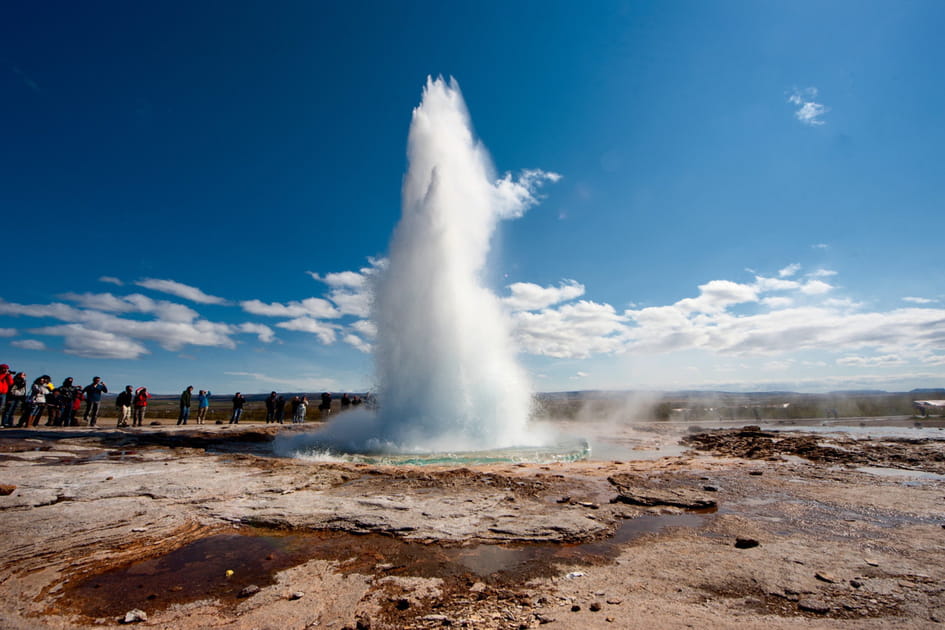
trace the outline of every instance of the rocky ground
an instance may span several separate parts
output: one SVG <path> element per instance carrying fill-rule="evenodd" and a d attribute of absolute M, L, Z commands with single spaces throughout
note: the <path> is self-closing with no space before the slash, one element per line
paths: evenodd
<path fill-rule="evenodd" d="M 311 462 L 269 456 L 273 434 L 295 427 L 149 427 L 133 430 L 3 430 L 0 439 L 0 627 L 13 629 L 112 627 L 289 629 L 300 628 L 702 628 L 945 628 L 945 441 L 932 439 L 854 439 L 751 428 L 686 433 L 683 454 L 659 459 L 447 468 Z M 627 440 L 617 428 L 613 440 Z"/>

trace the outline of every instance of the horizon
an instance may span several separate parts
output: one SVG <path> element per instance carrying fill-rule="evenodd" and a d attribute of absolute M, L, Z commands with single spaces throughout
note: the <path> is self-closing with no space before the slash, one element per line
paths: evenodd
<path fill-rule="evenodd" d="M 219 391 L 369 391 L 375 386 L 370 285 L 385 259 L 400 212 L 408 126 L 428 76 L 456 77 L 478 138 L 491 157 L 499 191 L 529 195 L 521 216 L 500 222 L 483 279 L 504 308 L 533 391 L 785 391 L 813 393 L 870 389 L 900 392 L 945 386 L 945 270 L 933 237 L 945 230 L 945 183 L 936 166 L 945 138 L 945 90 L 939 76 L 945 48 L 936 28 L 945 18 L 945 4 L 928 0 L 899 5 L 845 1 L 767 5 L 749 2 L 607 3 L 576 9 L 567 2 L 451 5 L 422 0 L 407 7 L 372 1 L 354 8 L 317 5 L 226 5 L 226 22 L 212 4 L 14 6 L 0 30 L 5 44 L 0 66 L 5 141 L 0 200 L 8 220 L 7 281 L 0 290 L 0 361 L 30 375 L 139 384 L 172 392 L 179 381 Z"/>

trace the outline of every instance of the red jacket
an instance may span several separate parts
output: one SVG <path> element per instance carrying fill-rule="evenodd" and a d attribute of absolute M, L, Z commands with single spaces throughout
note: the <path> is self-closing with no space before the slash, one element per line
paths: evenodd
<path fill-rule="evenodd" d="M 6 373 L 0 376 L 0 394 L 7 394 L 12 386 L 14 381 L 13 380 L 13 375 L 9 372 Z"/>
<path fill-rule="evenodd" d="M 135 407 L 146 407 L 148 403 L 148 399 L 152 396 L 149 393 L 140 390 L 135 393 L 133 403 Z"/>

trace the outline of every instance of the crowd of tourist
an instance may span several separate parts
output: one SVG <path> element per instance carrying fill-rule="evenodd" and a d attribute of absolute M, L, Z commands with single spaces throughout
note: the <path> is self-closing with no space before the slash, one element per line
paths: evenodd
<path fill-rule="evenodd" d="M 45 415 L 44 426 L 69 427 L 80 425 L 80 414 L 84 425 L 97 427 L 103 395 L 110 391 L 101 377 L 96 376 L 84 387 L 76 385 L 72 377 L 65 378 L 57 388 L 49 375 L 41 375 L 30 383 L 25 372 L 12 372 L 8 364 L 0 364 L 0 424 L 3 428 L 18 427 L 38 427 Z M 146 387 L 134 387 L 128 384 L 115 398 L 116 427 L 142 426 L 151 396 Z M 274 391 L 265 401 L 266 423 L 284 424 L 287 414 L 292 423 L 304 423 L 309 402 L 305 395 L 297 395 L 288 399 Z M 188 386 L 180 395 L 177 425 L 188 425 L 193 397 L 194 386 Z M 210 408 L 211 391 L 199 389 L 196 399 L 197 409 L 196 424 L 204 424 Z M 238 424 L 244 412 L 245 397 L 238 391 L 231 400 L 230 424 Z M 361 398 L 344 393 L 340 401 L 342 410 L 362 404 Z M 321 395 L 320 410 L 323 416 L 331 412 L 332 395 L 326 392 Z"/>

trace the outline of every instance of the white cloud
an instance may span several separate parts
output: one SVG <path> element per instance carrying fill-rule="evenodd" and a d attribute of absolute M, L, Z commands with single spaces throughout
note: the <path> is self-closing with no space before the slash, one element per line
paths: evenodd
<path fill-rule="evenodd" d="M 356 335 L 352 334 L 347 334 L 341 339 L 346 343 L 364 353 L 370 353 L 372 350 L 372 345 Z"/>
<path fill-rule="evenodd" d="M 0 328 L 0 337 L 11 337 L 17 335 L 17 329 L 11 328 Z"/>
<path fill-rule="evenodd" d="M 336 318 L 341 316 L 341 312 L 326 299 L 312 297 L 299 301 L 293 301 L 286 304 L 276 303 L 267 304 L 259 300 L 240 301 L 240 305 L 244 311 L 252 314 L 273 317 L 284 317 L 295 318 L 299 317 L 322 318 Z"/>
<path fill-rule="evenodd" d="M 300 317 L 288 321 L 277 323 L 276 326 L 284 329 L 289 330 L 311 333 L 317 336 L 321 342 L 327 345 L 333 343 L 336 339 L 336 330 L 338 326 L 307 317 Z"/>
<path fill-rule="evenodd" d="M 115 277 L 109 276 L 102 276 L 99 278 L 99 282 L 113 284 L 117 286 L 122 286 L 125 284 L 121 280 Z"/>
<path fill-rule="evenodd" d="M 136 285 L 156 291 L 171 294 L 201 304 L 211 304 L 224 305 L 228 304 L 227 300 L 222 298 L 206 294 L 198 288 L 171 280 L 146 278 L 136 282 Z"/>
<path fill-rule="evenodd" d="M 814 278 L 818 278 L 835 276 L 837 273 L 836 271 L 827 269 L 817 269 L 807 274 L 808 277 Z"/>
<path fill-rule="evenodd" d="M 47 349 L 45 344 L 41 341 L 33 339 L 25 339 L 21 340 L 16 340 L 11 342 L 11 345 L 18 348 L 29 350 L 33 350 L 42 351 Z"/>
<path fill-rule="evenodd" d="M 677 302 L 674 306 L 684 312 L 716 313 L 725 310 L 728 306 L 748 302 L 754 302 L 758 300 L 757 291 L 753 286 L 746 285 L 724 280 L 714 280 L 699 286 L 700 294 L 697 298 L 686 298 Z"/>
<path fill-rule="evenodd" d="M 925 298 L 921 297 L 903 297 L 902 299 L 903 301 L 917 304 L 930 304 L 938 301 L 934 299 Z"/>
<path fill-rule="evenodd" d="M 135 312 L 153 314 L 162 319 L 171 321 L 186 322 L 192 321 L 199 316 L 197 312 L 187 306 L 162 300 L 156 300 L 140 294 L 133 294 L 126 296 L 116 296 L 110 293 L 103 293 L 99 294 L 89 293 L 78 294 L 74 293 L 65 293 L 57 297 L 75 303 L 84 308 L 101 311 L 121 313 Z"/>
<path fill-rule="evenodd" d="M 527 169 L 522 171 L 518 179 L 513 179 L 511 173 L 506 173 L 504 177 L 494 183 L 494 193 L 498 215 L 502 218 L 519 218 L 531 207 L 537 204 L 540 199 L 534 194 L 546 181 L 555 182 L 561 180 L 561 175 L 553 172 L 548 172 L 538 169 Z"/>
<path fill-rule="evenodd" d="M 766 306 L 773 309 L 778 309 L 790 307 L 794 304 L 794 299 L 787 297 L 767 297 L 761 300 L 761 303 Z"/>
<path fill-rule="evenodd" d="M 826 293 L 832 290 L 834 287 L 828 283 L 818 280 L 808 280 L 800 289 L 801 292 L 807 295 L 818 295 Z"/>
<path fill-rule="evenodd" d="M 324 276 L 314 272 L 309 271 L 308 274 L 314 279 L 323 282 L 333 288 L 362 288 L 366 283 L 367 279 L 366 274 L 352 271 L 345 271 L 325 274 Z"/>
<path fill-rule="evenodd" d="M 291 378 L 273 377 L 263 373 L 245 372 L 235 371 L 237 372 L 224 372 L 225 375 L 232 376 L 245 377 L 257 382 L 266 384 L 267 388 L 277 387 L 281 389 L 293 392 L 310 392 L 331 391 L 337 389 L 338 383 L 331 378 L 305 375 L 298 378 Z"/>
<path fill-rule="evenodd" d="M 271 328 L 265 325 L 250 322 L 239 324 L 238 329 L 241 333 L 256 334 L 259 340 L 264 343 L 272 343 L 275 339 L 275 335 Z"/>
<path fill-rule="evenodd" d="M 574 299 L 584 294 L 585 286 L 573 280 L 565 280 L 557 287 L 542 287 L 536 284 L 520 282 L 507 286 L 512 294 L 501 301 L 513 311 L 539 310 L 557 303 Z"/>
<path fill-rule="evenodd" d="M 134 359 L 148 353 L 147 349 L 141 344 L 127 337 L 99 330 L 92 329 L 79 324 L 69 324 L 65 325 L 41 328 L 30 331 L 36 334 L 55 336 L 64 336 L 65 352 L 85 358 L 106 359 Z"/>
<path fill-rule="evenodd" d="M 783 278 L 793 276 L 801 269 L 801 264 L 793 263 L 779 270 L 778 273 L 779 277 Z"/>
<path fill-rule="evenodd" d="M 772 278 L 760 276 L 755 276 L 755 282 L 752 286 L 757 292 L 780 291 L 794 290 L 800 288 L 801 284 L 794 280 L 787 280 L 779 278 Z"/>
<path fill-rule="evenodd" d="M 848 356 L 837 359 L 836 363 L 839 365 L 857 367 L 891 367 L 905 365 L 906 361 L 898 355 L 892 354 L 868 357 L 858 356 Z"/>
<path fill-rule="evenodd" d="M 825 243 L 817 243 L 811 245 L 811 248 L 816 249 L 829 249 L 829 245 Z"/>
<path fill-rule="evenodd" d="M 586 301 L 580 301 L 573 304 L 566 304 L 554 309 L 546 309 L 539 312 L 523 311 L 514 314 L 515 335 L 522 349 L 530 353 L 561 358 L 586 358 L 593 354 L 618 352 L 623 346 L 624 317 L 617 314 L 612 306 Z"/>
<path fill-rule="evenodd" d="M 377 331 L 376 324 L 370 320 L 358 320 L 350 324 L 350 328 L 357 332 L 359 335 L 370 338 L 376 337 Z"/>
<path fill-rule="evenodd" d="M 795 113 L 795 117 L 804 124 L 810 126 L 818 126 L 826 123 L 822 118 L 830 109 L 822 104 L 815 102 L 813 99 L 817 97 L 818 90 L 812 86 L 801 90 L 795 89 L 792 94 L 788 97 L 788 101 L 793 104 L 799 106 Z"/>

